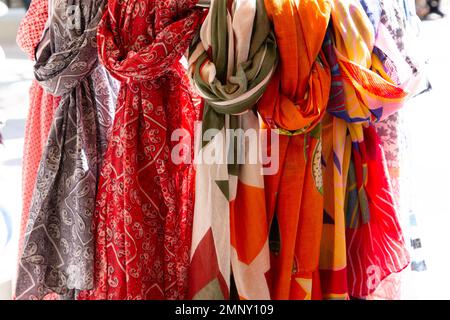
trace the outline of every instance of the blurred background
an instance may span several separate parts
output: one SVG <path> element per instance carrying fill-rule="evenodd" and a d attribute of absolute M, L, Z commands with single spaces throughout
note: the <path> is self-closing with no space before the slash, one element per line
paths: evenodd
<path fill-rule="evenodd" d="M 406 191 L 412 196 L 407 198 L 408 204 L 407 212 L 402 212 L 402 221 L 406 227 L 408 241 L 420 239 L 416 244 L 415 257 L 421 264 L 419 268 L 422 272 L 413 271 L 411 267 L 402 274 L 402 299 L 450 299 L 448 268 L 450 264 L 450 107 L 449 99 L 450 91 L 450 18 L 450 0 L 436 1 L 416 0 L 418 15 L 423 19 L 420 25 L 420 38 L 417 47 L 423 56 L 426 75 L 433 89 L 413 99 L 402 112 L 404 131 L 408 147 L 404 159 L 407 178 Z M 0 145 L 0 300 L 10 298 L 16 263 L 19 221 L 21 212 L 21 167 L 25 121 L 28 109 L 28 92 L 33 74 L 32 69 L 33 65 L 16 45 L 15 41 L 17 29 L 28 4 L 28 0 L 0 0 L 0 125 L 3 136 L 3 145 Z"/>
<path fill-rule="evenodd" d="M 15 274 L 15 266 L 18 237 L 18 232 L 21 207 L 21 164 L 25 123 L 28 107 L 28 92 L 33 74 L 32 70 L 33 64 L 17 46 L 15 42 L 16 35 L 19 24 L 25 13 L 25 8 L 23 0 L 0 1 L 0 120 L 3 124 L 2 132 L 4 145 L 0 145 L 0 299 L 9 299 L 11 290 L 11 280 Z"/>

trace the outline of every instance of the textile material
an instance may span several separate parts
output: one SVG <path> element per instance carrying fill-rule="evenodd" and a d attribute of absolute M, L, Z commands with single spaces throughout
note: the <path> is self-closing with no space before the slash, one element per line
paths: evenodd
<path fill-rule="evenodd" d="M 382 120 L 400 109 L 408 97 L 408 92 L 399 86 L 383 73 L 375 73 L 370 68 L 379 65 L 379 58 L 372 54 L 376 37 L 373 26 L 358 1 L 341 2 L 333 1 L 332 17 L 334 32 L 334 50 L 327 51 L 327 57 L 333 71 L 333 83 L 331 96 L 340 98 L 330 99 L 329 113 L 335 117 L 327 122 L 327 127 L 332 133 L 327 133 L 327 143 L 334 147 L 324 155 L 325 163 L 325 185 L 326 203 L 325 210 L 330 217 L 328 226 L 324 228 L 321 264 L 322 274 L 325 279 L 323 288 L 326 296 L 333 297 L 345 297 L 346 293 L 353 297 L 364 297 L 373 292 L 382 280 L 391 273 L 400 271 L 408 265 L 409 258 L 397 218 L 390 182 L 387 177 L 384 155 L 378 145 L 378 141 L 371 124 Z M 346 254 L 343 245 L 344 226 L 346 226 Z M 378 177 L 373 173 L 378 171 Z"/>
<path fill-rule="evenodd" d="M 196 1 L 179 0 L 153 1 L 135 0 L 129 1 L 113 0 L 109 2 L 98 31 L 98 42 L 100 59 L 105 66 L 121 83 L 113 127 L 99 184 L 95 214 L 95 289 L 80 293 L 80 299 L 182 299 L 186 297 L 192 227 L 194 191 L 194 170 L 192 163 L 193 129 L 200 103 L 190 88 L 186 72 L 180 60 L 197 32 L 202 18 L 202 12 L 194 8 Z M 171 153 L 178 144 L 181 162 L 171 161 Z M 181 135 L 182 142 L 172 140 L 180 129 L 187 134 Z"/>
<path fill-rule="evenodd" d="M 50 21 L 38 48 L 37 62 L 35 66 L 35 76 L 43 87 L 55 96 L 61 96 L 61 101 L 56 112 L 39 168 L 30 211 L 30 215 L 26 231 L 24 249 L 21 254 L 16 291 L 16 299 L 42 299 L 49 293 L 56 293 L 65 298 L 74 298 L 79 290 L 91 289 L 93 285 L 93 261 L 94 255 L 92 222 L 99 171 L 106 146 L 107 135 L 112 122 L 111 111 L 115 98 L 114 86 L 104 68 L 98 64 L 96 41 L 96 33 L 104 5 L 103 0 L 90 1 L 86 0 L 76 1 L 70 5 L 60 0 L 51 1 Z"/>
<path fill-rule="evenodd" d="M 29 92 L 29 96 L 30 104 L 27 117 L 25 130 L 22 169 L 22 214 L 19 233 L 19 252 L 22 252 L 26 226 L 28 221 L 31 200 L 39 164 L 47 139 L 54 113 L 59 103 L 59 98 L 51 95 L 42 88 L 37 81 L 33 80 Z M 21 22 L 18 31 L 16 40 L 19 47 L 28 55 L 31 60 L 35 60 L 35 50 L 42 36 L 48 16 L 48 0 L 35 0 L 31 2 L 30 8 Z"/>
<path fill-rule="evenodd" d="M 401 85 L 401 79 L 407 77 L 415 78 L 417 82 L 421 80 L 421 68 L 417 58 L 414 55 L 415 50 L 408 45 L 414 41 L 412 28 L 410 24 L 412 17 L 415 17 L 415 12 L 410 12 L 409 3 L 403 0 L 389 1 L 381 0 L 378 4 L 380 19 L 375 27 L 383 30 L 387 35 L 383 37 L 377 37 L 374 53 L 382 56 L 382 67 L 389 77 L 399 85 Z M 403 125 L 401 113 L 395 113 L 383 121 L 379 122 L 374 125 L 380 138 L 385 155 L 394 197 L 396 208 L 401 215 L 410 214 L 403 204 L 408 200 L 399 198 L 401 193 L 407 197 L 412 196 L 401 192 L 401 178 L 402 174 L 401 163 L 402 161 L 401 156 L 406 150 L 405 135 L 401 129 Z M 400 289 L 401 279 L 400 275 L 392 275 L 390 278 L 386 279 L 374 293 L 372 298 L 392 300 L 400 298 Z M 417 93 L 417 88 L 408 88 L 413 93 Z M 401 68 L 395 67 L 401 63 L 404 66 Z M 387 51 L 389 55 L 388 57 L 382 50 Z M 386 42 L 386 38 L 392 40 Z"/>
<path fill-rule="evenodd" d="M 270 299 L 269 287 L 265 277 L 270 268 L 268 244 L 268 230 L 264 200 L 264 183 L 261 173 L 262 168 L 258 149 L 260 132 L 258 118 L 252 109 L 263 93 L 275 69 L 277 60 L 275 39 L 262 0 L 227 1 L 213 0 L 208 14 L 202 26 L 199 40 L 189 59 L 190 72 L 195 88 L 205 100 L 205 108 L 202 121 L 202 128 L 197 132 L 200 143 L 196 156 L 201 161 L 196 167 L 196 183 L 197 187 L 191 256 L 190 288 L 189 297 L 196 299 L 217 299 L 230 297 L 231 270 L 240 299 Z M 212 163 L 206 157 L 215 151 L 221 153 L 221 157 Z M 258 141 L 245 141 L 245 137 L 250 131 Z M 202 140 L 212 129 L 216 131 L 209 141 Z M 231 136 L 227 133 L 231 130 L 242 130 L 242 137 L 235 137 L 240 131 L 233 131 Z M 250 163 L 254 156 L 258 158 L 256 162 Z"/>
<path fill-rule="evenodd" d="M 28 56 L 30 60 L 35 60 L 35 50 L 37 45 L 41 39 L 46 23 L 48 19 L 48 1 L 42 0 L 33 0 L 31 4 L 19 26 L 18 33 L 17 31 L 16 41 L 18 45 Z"/>
<path fill-rule="evenodd" d="M 381 1 L 379 0 L 360 0 L 360 2 L 365 12 L 373 25 L 375 34 L 376 34 L 378 26 L 380 22 L 381 18 Z"/>
<path fill-rule="evenodd" d="M 322 144 L 320 122 L 325 114 L 331 82 L 330 70 L 321 49 L 330 16 L 331 7 L 329 1 L 285 1 L 265 0 L 269 17 L 273 23 L 280 56 L 280 64 L 264 95 L 258 103 L 258 110 L 266 126 L 279 134 L 279 169 L 276 175 L 265 175 L 266 204 L 271 233 L 271 299 L 321 299 L 321 293 L 318 270 L 323 214 L 323 195 L 321 155 Z M 275 150 L 271 149 L 267 152 L 271 154 Z"/>

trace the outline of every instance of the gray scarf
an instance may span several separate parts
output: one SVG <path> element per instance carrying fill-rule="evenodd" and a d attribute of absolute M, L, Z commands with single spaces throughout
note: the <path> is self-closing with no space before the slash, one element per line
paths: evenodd
<path fill-rule="evenodd" d="M 116 98 L 117 87 L 114 81 L 98 62 L 96 39 L 97 26 L 100 20 L 104 6 L 105 0 L 51 0 L 49 7 L 49 20 L 47 28 L 37 50 L 37 62 L 35 66 L 35 77 L 44 88 L 53 95 L 62 97 L 54 118 L 47 143 L 41 161 L 32 200 L 29 219 L 26 231 L 24 249 L 20 256 L 16 294 L 16 299 L 41 299 L 50 293 L 57 293 L 61 298 L 72 299 L 76 297 L 78 290 L 93 289 L 93 272 L 94 254 L 92 220 L 95 209 L 97 182 L 110 128 L 112 123 L 112 113 Z"/>

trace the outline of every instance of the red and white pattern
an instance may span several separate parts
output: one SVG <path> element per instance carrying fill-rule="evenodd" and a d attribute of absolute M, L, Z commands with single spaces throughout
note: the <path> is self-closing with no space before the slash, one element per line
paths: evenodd
<path fill-rule="evenodd" d="M 202 12 L 194 9 L 194 1 L 167 0 L 163 1 L 132 0 L 128 1 L 110 0 L 99 28 L 98 39 L 100 59 L 113 76 L 122 82 L 116 110 L 114 123 L 99 184 L 95 217 L 96 238 L 95 287 L 93 291 L 81 293 L 80 299 L 182 299 L 186 297 L 189 254 L 191 244 L 194 190 L 194 169 L 192 164 L 174 164 L 171 160 L 171 151 L 178 141 L 171 142 L 171 135 L 175 129 L 183 129 L 190 134 L 190 139 L 184 140 L 183 156 L 190 158 L 193 153 L 194 122 L 199 116 L 199 105 L 193 102 L 194 95 L 190 88 L 186 72 L 180 61 L 197 31 L 202 17 Z"/>
<path fill-rule="evenodd" d="M 35 49 L 42 37 L 45 25 L 48 19 L 48 0 L 33 0 L 30 5 L 29 9 L 28 9 L 24 18 L 21 22 L 17 33 L 16 40 L 19 47 L 28 55 L 30 60 L 35 60 Z"/>

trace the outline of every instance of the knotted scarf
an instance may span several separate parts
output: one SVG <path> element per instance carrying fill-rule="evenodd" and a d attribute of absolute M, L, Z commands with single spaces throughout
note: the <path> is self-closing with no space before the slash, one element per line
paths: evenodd
<path fill-rule="evenodd" d="M 102 15 L 104 0 L 78 0 L 70 3 L 60 0 L 55 0 L 50 3 L 50 21 L 38 48 L 37 61 L 35 68 L 35 77 L 44 88 L 55 96 L 61 96 L 61 101 L 56 112 L 39 168 L 31 206 L 24 247 L 20 260 L 16 290 L 16 299 L 40 299 L 49 293 L 54 292 L 65 298 L 74 298 L 79 290 L 89 289 L 93 287 L 93 264 L 94 258 L 93 235 L 91 227 L 97 186 L 97 179 L 106 144 L 107 135 L 111 122 L 111 108 L 114 102 L 114 87 L 106 71 L 98 64 L 96 40 L 97 25 Z"/>
<path fill-rule="evenodd" d="M 99 27 L 98 36 L 99 54 L 102 62 L 112 75 L 122 82 L 116 109 L 114 123 L 99 184 L 95 218 L 95 245 L 96 249 L 95 280 L 95 289 L 81 294 L 80 299 L 182 299 L 186 297 L 190 247 L 191 243 L 194 190 L 194 171 L 192 163 L 193 130 L 198 111 L 199 104 L 190 88 L 186 72 L 180 60 L 197 32 L 202 18 L 202 11 L 194 8 L 196 1 L 180 0 L 149 1 L 145 0 L 110 0 Z M 174 133 L 179 139 L 180 130 L 187 134 L 182 135 L 180 157 L 187 161 L 174 162 L 173 151 L 178 144 L 173 138 Z"/>
<path fill-rule="evenodd" d="M 25 129 L 22 168 L 22 214 L 19 235 L 19 252 L 22 251 L 25 232 L 28 220 L 31 201 L 33 190 L 35 185 L 37 172 L 44 148 L 47 141 L 54 113 L 60 101 L 59 97 L 55 97 L 44 91 L 37 81 L 33 79 L 29 92 L 30 105 L 28 111 Z M 35 50 L 42 36 L 48 17 L 48 0 L 33 0 L 30 5 L 29 9 L 20 24 L 18 31 L 16 40 L 18 45 L 28 56 L 30 60 L 35 60 Z"/>
<path fill-rule="evenodd" d="M 279 153 L 279 169 L 276 174 L 265 176 L 266 203 L 271 236 L 271 294 L 273 299 L 321 299 L 318 270 L 323 212 L 321 153 L 321 121 L 326 112 L 331 80 L 330 71 L 321 49 L 330 16 L 330 2 L 325 0 L 297 1 L 287 1 L 265 0 L 269 17 L 273 24 L 280 56 L 280 64 L 258 105 L 258 111 L 268 128 L 279 133 L 279 146 L 269 144 L 271 155 L 277 148 Z"/>
<path fill-rule="evenodd" d="M 201 142 L 197 151 L 195 212 L 191 258 L 191 269 L 189 298 L 198 299 L 228 299 L 230 295 L 231 271 L 236 285 L 237 293 L 241 299 L 270 299 L 269 287 L 265 277 L 270 268 L 268 244 L 268 231 L 264 198 L 264 182 L 261 173 L 262 167 L 259 155 L 260 129 L 258 118 L 252 108 L 262 95 L 276 67 L 277 59 L 275 38 L 262 0 L 225 1 L 213 0 L 208 14 L 202 26 L 199 40 L 189 57 L 190 73 L 194 86 L 205 101 L 202 128 L 197 133 Z M 215 153 L 220 154 L 212 161 L 207 156 Z M 253 137 L 252 141 L 245 140 L 247 134 Z"/>
<path fill-rule="evenodd" d="M 328 131 L 324 135 L 324 144 L 333 146 L 324 152 L 325 210 L 328 223 L 324 223 L 321 257 L 321 272 L 324 298 L 364 297 L 374 291 L 382 279 L 391 273 L 401 271 L 408 263 L 408 257 L 400 227 L 398 222 L 382 149 L 374 128 L 371 124 L 384 119 L 402 107 L 408 96 L 407 92 L 395 84 L 391 79 L 371 70 L 373 66 L 379 65 L 379 58 L 372 54 L 375 41 L 375 32 L 371 23 L 359 1 L 333 1 L 332 12 L 334 39 L 329 38 L 324 45 L 328 61 L 333 72 L 333 78 L 328 111 L 335 119 L 328 118 L 323 122 Z"/>

